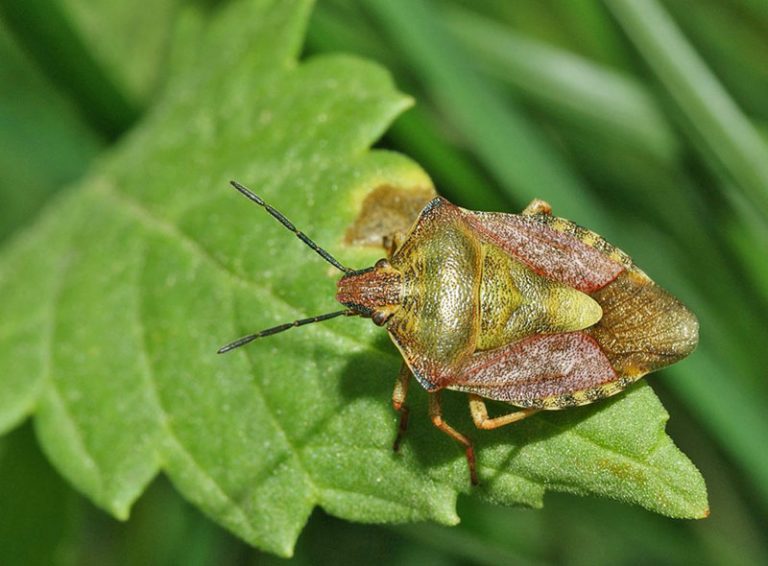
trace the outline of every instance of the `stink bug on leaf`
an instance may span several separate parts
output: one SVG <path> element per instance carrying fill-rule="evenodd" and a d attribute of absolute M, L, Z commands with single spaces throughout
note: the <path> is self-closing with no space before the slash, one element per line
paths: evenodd
<path fill-rule="evenodd" d="M 257 339 L 298 326 L 342 316 L 362 316 L 385 328 L 405 360 L 396 380 L 392 403 L 402 416 L 393 448 L 397 451 L 409 417 L 404 401 L 412 375 L 429 394 L 429 414 L 434 425 L 464 446 L 472 484 L 478 484 L 473 446 L 468 438 L 443 421 L 439 393 L 444 389 L 468 392 L 471 416 L 478 429 L 493 429 L 525 418 L 541 410 L 554 410 L 588 404 L 622 391 L 645 374 L 681 360 L 693 351 L 698 341 L 698 323 L 694 315 L 674 297 L 654 283 L 625 254 L 597 234 L 551 214 L 551 206 L 536 199 L 520 215 L 469 211 L 437 196 L 424 207 L 408 233 L 396 232 L 385 237 L 387 256 L 368 269 L 348 269 L 294 227 L 290 221 L 242 185 L 231 182 L 238 191 L 261 206 L 343 274 L 338 283 L 336 297 L 347 309 L 280 325 L 240 339 L 218 350 L 221 354 Z M 484 399 L 506 402 L 520 409 L 496 418 L 489 417 Z"/>

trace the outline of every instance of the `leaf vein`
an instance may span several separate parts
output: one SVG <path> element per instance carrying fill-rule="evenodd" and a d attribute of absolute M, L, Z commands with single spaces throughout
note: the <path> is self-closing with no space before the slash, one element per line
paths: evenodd
<path fill-rule="evenodd" d="M 253 379 L 254 389 L 260 398 L 267 410 L 268 415 L 274 426 L 283 438 L 287 446 L 297 462 L 300 470 L 310 487 L 313 493 L 313 505 L 316 504 L 318 497 L 318 487 L 308 470 L 301 456 L 300 450 L 294 445 L 293 441 L 285 429 L 282 423 L 276 416 L 258 379 Z M 255 367 L 250 353 L 247 353 L 246 358 L 251 369 L 251 374 L 255 376 Z M 235 319 L 234 308 L 234 296 L 230 301 L 232 305 L 232 318 Z"/>
<path fill-rule="evenodd" d="M 69 424 L 70 436 L 76 448 L 82 455 L 85 466 L 94 472 L 99 494 L 103 494 L 104 486 L 104 479 L 94 457 L 91 453 L 77 423 L 53 373 L 53 346 L 55 342 L 56 322 L 58 318 L 58 305 L 63 287 L 63 281 L 66 275 L 68 263 L 63 257 L 56 265 L 55 271 L 52 275 L 53 284 L 48 312 L 43 318 L 48 320 L 43 335 L 43 343 L 41 349 L 43 360 L 41 383 L 47 383 L 51 401 L 59 407 L 64 418 Z M 58 430 L 63 434 L 67 434 L 64 428 Z"/>
<path fill-rule="evenodd" d="M 145 326 L 142 315 L 143 310 L 138 308 L 134 319 L 140 346 L 138 350 L 141 364 L 144 368 L 143 377 L 148 392 L 158 414 L 160 425 L 165 433 L 167 438 L 177 450 L 199 473 L 199 477 L 205 480 L 236 513 L 241 521 L 250 527 L 251 533 L 257 532 L 246 514 L 242 509 L 218 482 L 198 461 L 177 435 L 171 423 L 168 412 L 164 405 L 156 383 L 155 373 L 148 351 Z M 140 282 L 140 278 L 136 278 L 136 291 L 139 306 L 143 305 L 143 288 Z M 142 261 L 138 271 L 143 274 L 146 249 L 142 252 Z"/>

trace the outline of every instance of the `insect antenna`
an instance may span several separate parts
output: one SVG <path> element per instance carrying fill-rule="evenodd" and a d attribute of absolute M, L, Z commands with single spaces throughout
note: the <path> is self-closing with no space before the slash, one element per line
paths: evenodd
<path fill-rule="evenodd" d="M 323 321 L 342 316 L 355 316 L 360 314 L 355 311 L 350 309 L 346 309 L 309 318 L 296 320 L 292 322 L 281 324 L 241 338 L 219 349 L 217 353 L 222 354 L 249 343 L 259 338 L 270 336 L 287 330 L 292 328 Z"/>
<path fill-rule="evenodd" d="M 328 252 L 319 246 L 307 236 L 296 228 L 285 216 L 247 188 L 236 181 L 232 180 L 230 184 L 241 193 L 249 199 L 265 209 L 271 215 L 276 219 L 284 226 L 295 234 L 300 240 L 317 253 L 326 261 L 344 273 L 349 273 L 354 270 L 344 266 Z"/>

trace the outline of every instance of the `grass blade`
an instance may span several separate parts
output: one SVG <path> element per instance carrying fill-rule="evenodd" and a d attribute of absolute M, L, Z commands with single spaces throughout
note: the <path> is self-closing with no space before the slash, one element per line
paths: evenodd
<path fill-rule="evenodd" d="M 675 23 L 656 0 L 604 0 L 620 24 L 676 103 L 699 136 L 694 147 L 702 143 L 706 146 L 705 160 L 712 153 L 764 218 L 768 219 L 768 148 L 755 129 L 680 31 Z"/>
<path fill-rule="evenodd" d="M 545 107 L 547 112 L 557 113 L 582 127 L 597 131 L 606 138 L 641 149 L 659 159 L 670 162 L 676 159 L 680 150 L 678 141 L 650 92 L 638 81 L 631 77 L 590 61 L 576 54 L 521 35 L 510 28 L 466 10 L 457 8 L 449 10 L 446 15 L 446 22 L 451 32 L 467 46 L 491 75 Z"/>
<path fill-rule="evenodd" d="M 367 0 L 366 4 L 386 29 L 394 47 L 412 64 L 438 108 L 469 143 L 470 147 L 506 192 L 520 203 L 536 196 L 564 204 L 564 216 L 594 219 L 594 209 L 600 207 L 565 161 L 523 114 L 516 109 L 512 101 L 501 96 L 495 87 L 474 71 L 467 53 L 442 25 L 438 10 L 429 1 Z"/>

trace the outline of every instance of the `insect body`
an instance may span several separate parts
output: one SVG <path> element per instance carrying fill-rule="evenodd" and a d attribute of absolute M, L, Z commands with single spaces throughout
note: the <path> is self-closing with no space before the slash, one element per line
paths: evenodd
<path fill-rule="evenodd" d="M 619 392 L 645 374 L 683 359 L 695 348 L 698 338 L 698 320 L 676 299 L 651 281 L 627 256 L 598 235 L 552 215 L 549 205 L 535 199 L 521 215 L 476 212 L 463 209 L 438 196 L 423 209 L 409 233 L 397 233 L 388 238 L 387 258 L 364 270 L 347 269 L 292 226 L 283 216 L 239 184 L 233 186 L 262 206 L 326 259 L 345 273 L 338 282 L 336 299 L 348 309 L 283 325 L 243 338 L 219 351 L 226 351 L 260 337 L 293 327 L 343 315 L 370 317 L 375 324 L 385 327 L 404 358 L 393 396 L 393 405 L 402 415 L 394 449 L 398 448 L 409 417 L 404 398 L 412 375 L 430 395 L 430 416 L 434 424 L 465 447 L 472 484 L 478 484 L 472 442 L 441 419 L 440 390 L 451 389 L 469 393 L 472 418 L 478 428 L 493 429 L 522 419 L 536 412 L 587 404 Z M 500 417 L 489 418 L 484 399 L 503 401 L 522 409 Z"/>

